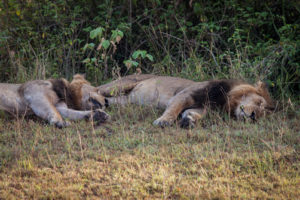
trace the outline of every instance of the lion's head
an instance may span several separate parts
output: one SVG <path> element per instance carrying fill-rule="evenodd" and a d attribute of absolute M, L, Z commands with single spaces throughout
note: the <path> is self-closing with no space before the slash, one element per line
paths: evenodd
<path fill-rule="evenodd" d="M 99 109 L 104 109 L 108 106 L 108 102 L 106 98 L 97 92 L 97 88 L 90 85 L 90 83 L 85 79 L 83 75 L 77 74 L 73 76 L 73 80 L 70 84 L 70 89 L 74 95 L 75 96 L 74 107 L 77 109 L 84 110 Z"/>
<path fill-rule="evenodd" d="M 254 86 L 246 84 L 239 85 L 234 87 L 229 93 L 229 109 L 232 114 L 239 120 L 244 120 L 251 119 L 254 121 L 260 117 L 264 116 L 274 109 L 273 102 L 270 96 L 265 84 L 260 81 Z"/>

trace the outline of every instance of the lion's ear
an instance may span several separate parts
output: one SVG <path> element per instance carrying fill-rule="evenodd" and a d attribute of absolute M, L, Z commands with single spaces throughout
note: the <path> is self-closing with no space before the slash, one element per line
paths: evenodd
<path fill-rule="evenodd" d="M 259 80 L 255 85 L 255 87 L 259 90 L 263 90 L 267 88 L 266 84 L 263 82 Z"/>
<path fill-rule="evenodd" d="M 65 85 L 66 86 L 70 85 L 69 84 L 69 81 L 64 78 L 61 78 L 61 79 Z"/>
<path fill-rule="evenodd" d="M 268 105 L 269 108 L 274 107 L 274 103 L 269 93 L 267 86 L 264 82 L 260 81 L 258 81 L 255 85 L 255 87 L 260 95 L 267 101 Z"/>
<path fill-rule="evenodd" d="M 259 80 L 255 85 L 255 87 L 258 91 L 260 94 L 269 94 L 267 85 L 265 85 L 267 84 Z"/>
<path fill-rule="evenodd" d="M 85 74 L 75 74 L 73 77 L 73 79 L 78 79 L 85 80 Z"/>

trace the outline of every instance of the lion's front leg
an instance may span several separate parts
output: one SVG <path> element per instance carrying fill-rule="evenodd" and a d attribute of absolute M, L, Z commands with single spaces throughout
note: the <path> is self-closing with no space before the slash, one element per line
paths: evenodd
<path fill-rule="evenodd" d="M 169 126 L 177 119 L 179 114 L 185 109 L 188 107 L 192 106 L 194 102 L 191 96 L 186 93 L 182 93 L 173 97 L 170 101 L 169 104 L 166 109 L 162 116 L 157 119 L 152 123 L 155 125 L 157 125 L 162 127 Z"/>
<path fill-rule="evenodd" d="M 68 108 L 66 104 L 63 102 L 61 102 L 56 105 L 56 108 L 61 115 L 65 118 L 67 118 L 71 120 L 77 120 L 84 119 L 96 121 L 101 123 L 106 121 L 110 119 L 110 116 L 105 112 L 101 109 L 91 110 L 79 111 L 81 110 L 75 110 Z"/>

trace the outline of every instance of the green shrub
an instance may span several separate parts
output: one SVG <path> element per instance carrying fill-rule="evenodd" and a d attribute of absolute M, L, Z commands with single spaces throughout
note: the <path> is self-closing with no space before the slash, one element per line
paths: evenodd
<path fill-rule="evenodd" d="M 123 75 L 134 72 L 134 70 L 128 70 L 129 63 L 134 66 L 138 63 L 143 72 L 150 73 L 176 75 L 196 80 L 200 80 L 212 78 L 240 78 L 254 81 L 261 79 L 269 83 L 274 96 L 283 99 L 290 98 L 298 99 L 300 88 L 299 46 L 300 42 L 299 11 L 296 0 L 239 1 L 235 0 L 223 1 L 218 0 L 208 1 L 163 1 L 157 0 L 137 1 L 133 0 L 95 1 L 72 1 L 61 0 L 53 2 L 48 0 L 26 1 L 5 0 L 0 3 L 0 58 L 0 81 L 20 82 L 30 79 L 62 76 L 70 79 L 74 73 L 86 73 L 89 80 L 98 85 L 119 73 Z M 133 58 L 135 52 L 139 52 L 142 48 L 150 57 L 146 59 Z M 117 44 L 113 36 L 122 32 L 122 40 Z M 103 33 L 101 37 L 95 36 L 99 31 Z M 102 43 L 101 50 L 96 49 Z"/>

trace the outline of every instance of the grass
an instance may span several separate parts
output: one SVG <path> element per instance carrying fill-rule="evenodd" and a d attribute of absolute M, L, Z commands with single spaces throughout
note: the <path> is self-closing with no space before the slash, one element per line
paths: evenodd
<path fill-rule="evenodd" d="M 283 199 L 300 199 L 300 114 L 295 111 L 287 111 L 275 113 L 255 124 L 238 122 L 227 118 L 217 113 L 212 113 L 192 130 L 184 130 L 176 126 L 163 129 L 152 126 L 152 122 L 162 113 L 149 107 L 129 106 L 124 108 L 115 107 L 108 110 L 112 116 L 112 122 L 99 126 L 94 126 L 89 122 L 84 121 L 73 123 L 71 127 L 60 130 L 35 119 L 21 119 L 17 120 L 4 115 L 0 116 L 0 199 L 100 199 L 143 199 Z"/>

